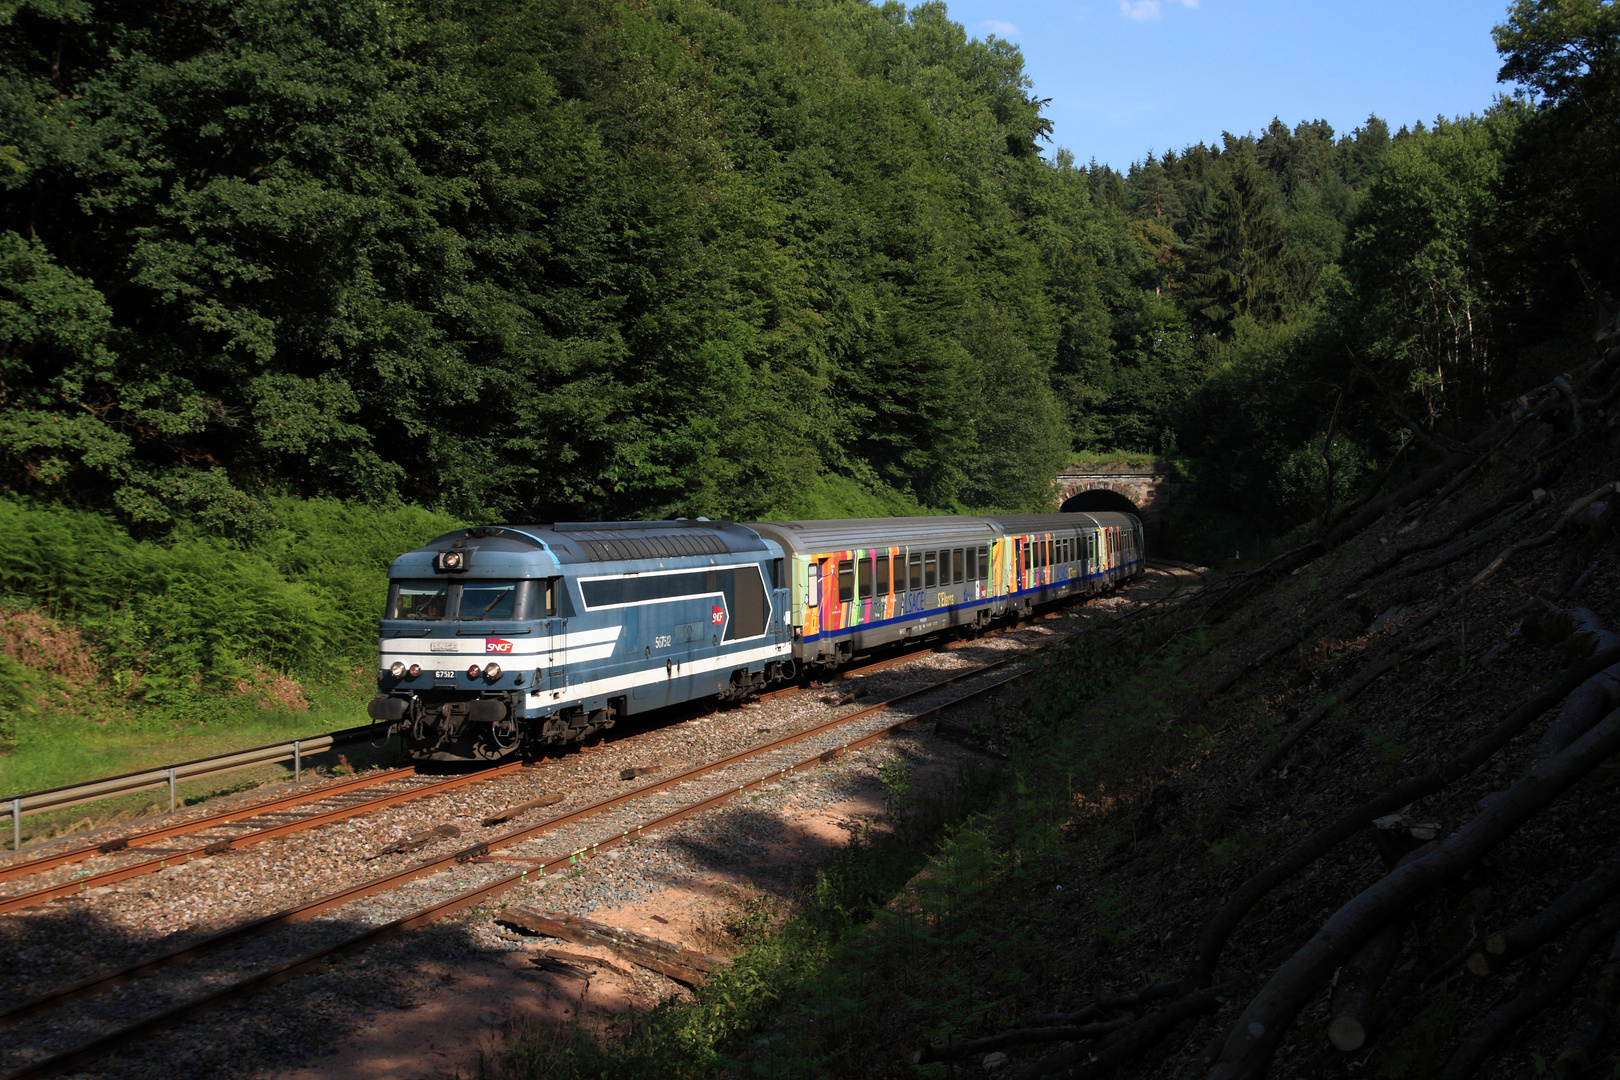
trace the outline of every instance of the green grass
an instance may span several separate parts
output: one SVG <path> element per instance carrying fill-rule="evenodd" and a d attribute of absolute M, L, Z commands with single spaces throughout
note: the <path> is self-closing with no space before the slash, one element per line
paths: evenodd
<path fill-rule="evenodd" d="M 238 700 L 226 712 L 224 721 L 154 724 L 137 711 L 86 715 L 54 711 L 33 714 L 14 728 L 15 741 L 10 751 L 0 756 L 0 799 L 13 796 L 311 736 L 369 723 L 364 711 L 365 689 L 351 686 L 316 689 L 308 709 L 262 708 L 252 700 Z M 23 840 L 27 843 L 168 809 L 166 790 L 152 790 L 24 817 Z M 259 785 L 293 779 L 293 764 L 289 763 L 260 766 L 180 784 L 180 801 L 189 803 Z M 392 751 L 374 751 L 363 744 L 305 758 L 305 770 L 337 766 L 339 753 L 356 768 L 392 756 Z"/>

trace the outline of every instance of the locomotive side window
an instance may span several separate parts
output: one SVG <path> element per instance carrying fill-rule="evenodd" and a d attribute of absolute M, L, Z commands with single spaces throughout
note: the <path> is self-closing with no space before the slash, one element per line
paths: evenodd
<path fill-rule="evenodd" d="M 389 601 L 385 617 L 393 619 L 427 620 L 444 618 L 447 611 L 448 583 L 429 580 L 397 582 L 390 590 Z"/>
<path fill-rule="evenodd" d="M 839 603 L 850 603 L 854 600 L 855 578 L 855 565 L 851 562 L 844 562 L 839 565 L 838 579 Z"/>
<path fill-rule="evenodd" d="M 890 556 L 887 552 L 879 556 L 875 556 L 875 564 L 876 570 L 874 595 L 880 597 L 888 595 L 890 591 Z"/>
<path fill-rule="evenodd" d="M 921 591 L 923 587 L 923 557 L 921 553 L 912 553 L 909 557 L 909 592 Z"/>
<path fill-rule="evenodd" d="M 932 550 L 924 554 L 924 589 L 931 589 L 937 586 L 937 553 Z"/>
<path fill-rule="evenodd" d="M 965 554 L 964 549 L 959 548 L 952 551 L 952 584 L 961 584 L 965 579 Z"/>

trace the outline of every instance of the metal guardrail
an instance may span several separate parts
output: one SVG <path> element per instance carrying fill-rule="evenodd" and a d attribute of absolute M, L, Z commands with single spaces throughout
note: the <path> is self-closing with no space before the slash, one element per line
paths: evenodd
<path fill-rule="evenodd" d="M 301 780 L 303 758 L 388 733 L 390 724 L 371 724 L 311 737 L 224 754 L 72 785 L 14 796 L 0 802 L 0 811 L 12 821 L 13 850 L 21 850 L 21 819 L 24 815 L 59 809 L 143 790 L 165 787 L 169 790 L 170 812 L 176 808 L 178 782 L 207 777 L 254 766 L 291 760 L 294 764 L 295 780 Z"/>

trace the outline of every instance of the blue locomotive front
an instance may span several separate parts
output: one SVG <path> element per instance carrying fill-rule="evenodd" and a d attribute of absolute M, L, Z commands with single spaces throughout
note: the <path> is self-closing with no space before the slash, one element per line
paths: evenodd
<path fill-rule="evenodd" d="M 367 709 L 373 719 L 397 725 L 415 758 L 491 761 L 530 748 L 584 739 L 629 715 L 700 697 L 743 697 L 794 672 L 781 548 L 734 523 L 698 521 L 477 527 L 449 533 L 394 560 L 379 641 L 378 693 Z"/>

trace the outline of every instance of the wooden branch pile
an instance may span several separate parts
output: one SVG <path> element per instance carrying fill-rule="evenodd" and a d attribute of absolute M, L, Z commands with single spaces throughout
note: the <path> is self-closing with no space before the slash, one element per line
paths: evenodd
<path fill-rule="evenodd" d="M 1419 997 L 1443 982 L 1517 975 L 1511 986 L 1453 1046 L 1440 1074 L 1448 1080 L 1469 1078 L 1525 1023 L 1585 984 L 1574 1030 L 1547 1072 L 1569 1078 L 1600 1058 L 1620 997 L 1620 850 L 1514 925 L 1490 929 L 1492 863 L 1505 844 L 1620 753 L 1620 636 L 1603 628 L 1595 613 L 1534 598 L 1515 637 L 1561 646 L 1567 664 L 1527 698 L 1489 718 L 1473 742 L 1442 751 L 1440 765 L 1406 778 L 1318 827 L 1225 894 L 1198 934 L 1180 981 L 1151 988 L 1152 1001 L 1111 1008 L 1104 1001 L 1065 1016 L 1037 1017 L 1019 1027 L 916 1052 L 914 1063 L 957 1061 L 1018 1046 L 1065 1045 L 1011 1072 L 1015 1080 L 1101 1077 L 1162 1046 L 1178 1025 L 1217 1010 L 1241 980 L 1215 973 L 1230 940 L 1258 904 L 1358 837 L 1370 836 L 1385 861 L 1385 874 L 1348 898 L 1254 981 L 1258 988 L 1180 1075 L 1183 1080 L 1255 1080 L 1272 1070 L 1277 1051 L 1306 1006 L 1326 1000 L 1326 1040 L 1341 1052 L 1360 1052 L 1398 1020 L 1409 1021 Z M 1619 348 L 1521 398 L 1500 421 L 1468 443 L 1436 446 L 1442 460 L 1414 481 L 1343 515 L 1316 539 L 1250 572 L 1219 583 L 1165 616 L 1185 626 L 1219 624 L 1261 589 L 1385 521 L 1384 553 L 1255 656 L 1188 700 L 1175 720 L 1186 723 L 1212 701 L 1375 598 L 1495 550 L 1471 575 L 1437 592 L 1398 595 L 1334 683 L 1243 775 L 1242 784 L 1264 788 L 1308 734 L 1387 676 L 1455 643 L 1463 671 L 1477 671 L 1457 631 L 1440 629 L 1488 584 L 1498 598 L 1511 577 L 1555 544 L 1569 568 L 1551 596 L 1573 595 L 1591 575 L 1598 543 L 1611 541 L 1620 512 L 1620 480 L 1608 480 L 1568 502 L 1551 494 L 1573 461 L 1590 470 L 1596 441 L 1610 436 L 1588 418 L 1620 397 Z M 1509 448 L 1531 423 L 1568 421 L 1548 447 L 1510 459 L 1530 465 L 1482 507 L 1417 541 L 1399 541 Z M 1428 820 L 1413 804 L 1446 792 L 1454 807 L 1463 781 L 1498 785 L 1458 819 Z M 1416 930 L 1450 911 L 1466 892 L 1462 914 L 1445 914 L 1457 933 L 1418 945 Z M 1517 779 L 1503 778 L 1505 750 L 1517 741 L 1516 760 L 1529 761 Z M 1482 664 L 1504 652 L 1481 645 Z M 1454 715 L 1443 726 L 1453 730 L 1468 718 Z"/>

